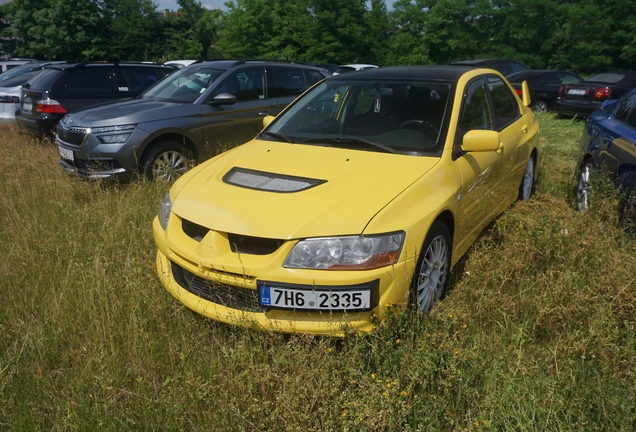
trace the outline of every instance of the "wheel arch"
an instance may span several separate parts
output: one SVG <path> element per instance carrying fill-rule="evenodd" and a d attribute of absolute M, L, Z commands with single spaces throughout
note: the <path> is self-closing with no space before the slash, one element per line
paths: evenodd
<path fill-rule="evenodd" d="M 175 132 L 170 132 L 155 136 L 147 142 L 141 154 L 138 158 L 138 168 L 141 172 L 143 162 L 156 145 L 161 142 L 173 142 L 177 144 L 184 145 L 191 154 L 192 158 L 196 161 L 198 161 L 198 150 L 193 140 L 189 137 L 183 134 Z"/>

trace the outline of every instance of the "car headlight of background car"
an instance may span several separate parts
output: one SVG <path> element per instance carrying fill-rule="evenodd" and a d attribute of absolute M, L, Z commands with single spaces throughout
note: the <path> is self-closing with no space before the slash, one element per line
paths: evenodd
<path fill-rule="evenodd" d="M 112 144 L 125 143 L 131 135 L 131 132 L 125 132 L 126 131 L 130 131 L 135 129 L 137 125 L 135 124 L 129 124 L 127 125 L 119 125 L 103 127 L 90 128 L 86 133 L 95 134 L 113 132 L 113 134 L 103 135 L 97 136 L 98 140 L 102 143 L 107 144 Z M 124 133 L 118 133 L 123 131 Z"/>
<path fill-rule="evenodd" d="M 172 201 L 169 193 L 167 193 L 163 199 L 158 212 L 158 220 L 162 228 L 166 231 L 168 224 L 171 213 L 172 205 Z"/>
<path fill-rule="evenodd" d="M 404 239 L 404 232 L 370 236 L 348 236 L 317 238 L 302 240 L 295 245 L 282 265 L 287 268 L 298 268 L 344 270 L 355 270 L 372 269 L 394 264 L 398 258 Z"/>

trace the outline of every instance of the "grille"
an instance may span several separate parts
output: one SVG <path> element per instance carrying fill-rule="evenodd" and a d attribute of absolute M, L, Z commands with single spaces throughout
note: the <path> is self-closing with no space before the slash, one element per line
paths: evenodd
<path fill-rule="evenodd" d="M 253 255 L 267 255 L 273 253 L 282 245 L 283 241 L 279 240 L 253 237 L 232 234 L 228 234 L 229 239 L 232 252 Z"/>
<path fill-rule="evenodd" d="M 326 182 L 326 180 L 321 180 L 290 176 L 247 169 L 234 167 L 224 176 L 223 181 L 230 184 L 251 189 L 263 190 L 273 192 L 286 193 L 302 191 Z"/>
<path fill-rule="evenodd" d="M 65 142 L 76 145 L 82 145 L 83 141 L 86 134 L 86 129 L 76 128 L 64 129 L 59 123 L 57 129 L 57 134 L 60 139 Z"/>
<path fill-rule="evenodd" d="M 171 263 L 173 276 L 175 280 L 181 287 L 198 296 L 214 303 L 230 308 L 250 312 L 265 312 L 264 308 L 260 306 L 258 291 L 239 287 L 231 286 L 204 279 L 193 274 L 173 262 Z"/>
<path fill-rule="evenodd" d="M 187 220 L 183 218 L 182 223 L 182 228 L 185 234 L 198 242 L 202 242 L 201 241 L 209 231 L 208 229 L 202 226 Z"/>

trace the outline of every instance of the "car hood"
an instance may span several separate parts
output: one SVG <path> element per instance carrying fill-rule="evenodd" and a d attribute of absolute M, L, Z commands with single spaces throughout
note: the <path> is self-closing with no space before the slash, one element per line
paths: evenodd
<path fill-rule="evenodd" d="M 169 119 L 190 115 L 200 112 L 200 106 L 189 103 L 187 104 L 182 104 L 146 99 L 129 99 L 127 100 L 87 109 L 79 112 L 67 115 L 64 120 L 67 124 L 70 120 L 73 127 L 94 127 L 121 124 L 141 123 L 149 121 L 155 121 Z"/>
<path fill-rule="evenodd" d="M 434 166 L 440 159 L 436 157 L 412 156 L 328 147 L 255 140 L 215 158 L 185 175 L 173 188 L 173 195 L 178 194 L 173 205 L 173 212 L 181 218 L 218 231 L 266 238 L 287 239 L 363 233 L 368 223 L 377 213 Z M 232 170 L 240 169 L 270 174 L 280 184 L 292 186 L 307 179 L 320 181 L 317 185 L 295 192 L 275 192 L 264 190 L 255 184 L 238 186 L 223 178 Z"/>

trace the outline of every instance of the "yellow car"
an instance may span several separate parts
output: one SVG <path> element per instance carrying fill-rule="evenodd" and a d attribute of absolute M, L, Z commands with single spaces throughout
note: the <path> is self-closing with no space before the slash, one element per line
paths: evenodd
<path fill-rule="evenodd" d="M 265 128 L 254 140 L 205 162 L 179 178 L 164 199 L 153 225 L 159 278 L 170 293 L 189 308 L 216 321 L 283 332 L 340 335 L 349 330 L 371 331 L 376 318 L 382 319 L 387 304 L 410 304 L 426 313 L 444 296 L 450 270 L 476 239 L 482 230 L 516 199 L 528 199 L 532 193 L 538 157 L 539 125 L 528 107 L 527 84 L 523 103 L 501 74 L 493 70 L 458 66 L 410 66 L 372 69 L 325 79 L 306 92 L 276 118 L 265 117 Z"/>

